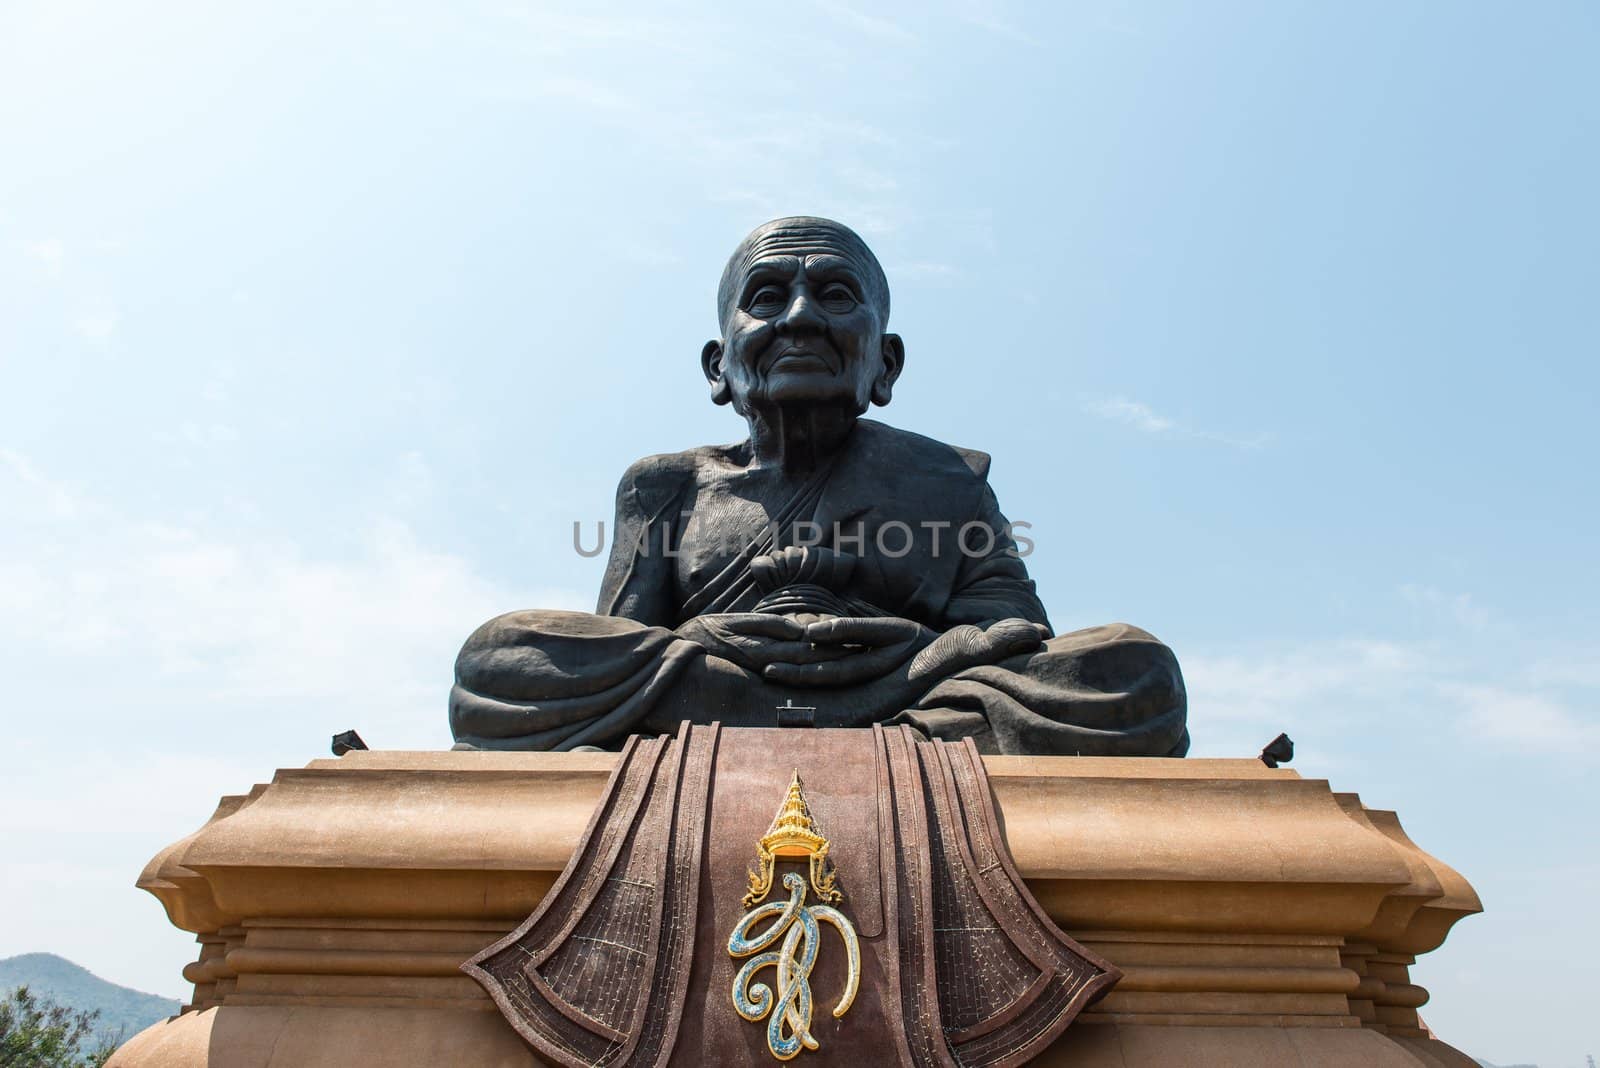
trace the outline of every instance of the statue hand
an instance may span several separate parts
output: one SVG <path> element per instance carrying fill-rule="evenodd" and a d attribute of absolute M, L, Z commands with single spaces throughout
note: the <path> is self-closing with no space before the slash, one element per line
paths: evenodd
<path fill-rule="evenodd" d="M 912 682 L 936 676 L 945 676 L 972 666 L 996 663 L 1012 656 L 1037 651 L 1051 635 L 1047 627 L 1018 618 L 1009 618 L 978 625 L 963 624 L 941 634 L 918 653 L 912 661 L 908 676 Z"/>
<path fill-rule="evenodd" d="M 754 557 L 749 564 L 750 573 L 758 589 L 768 594 L 793 585 L 812 585 L 836 592 L 847 590 L 857 561 L 853 555 L 818 546 L 787 546 L 770 554 Z"/>
<path fill-rule="evenodd" d="M 848 655 L 849 649 L 813 645 L 807 638 L 805 625 L 787 616 L 758 613 L 730 613 L 697 616 L 677 628 L 677 635 L 701 646 L 709 653 L 730 661 L 748 670 L 759 673 L 774 663 L 807 664 Z"/>
<path fill-rule="evenodd" d="M 768 680 L 778 684 L 821 687 L 855 685 L 876 680 L 894 671 L 937 637 L 936 633 L 913 621 L 892 617 L 845 617 L 814 622 L 804 627 L 804 638 L 813 651 L 804 659 L 783 659 L 768 665 L 762 673 Z"/>

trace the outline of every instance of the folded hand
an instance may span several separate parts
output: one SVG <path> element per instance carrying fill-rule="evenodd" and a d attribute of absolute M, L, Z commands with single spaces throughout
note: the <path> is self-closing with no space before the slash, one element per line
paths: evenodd
<path fill-rule="evenodd" d="M 894 671 L 937 637 L 936 633 L 913 621 L 892 617 L 847 617 L 814 622 L 804 627 L 804 640 L 813 650 L 806 656 L 798 659 L 782 658 L 764 668 L 763 675 L 774 683 L 799 686 L 838 686 L 857 685 L 878 679 Z"/>
<path fill-rule="evenodd" d="M 733 613 L 697 616 L 677 628 L 678 635 L 701 646 L 711 653 L 759 674 L 773 664 L 801 665 L 847 656 L 852 652 L 844 647 L 815 645 L 807 638 L 807 626 L 786 616 L 761 613 Z"/>

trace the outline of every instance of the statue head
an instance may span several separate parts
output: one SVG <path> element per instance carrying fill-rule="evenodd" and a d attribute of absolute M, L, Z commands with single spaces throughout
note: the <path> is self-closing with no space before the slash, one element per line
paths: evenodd
<path fill-rule="evenodd" d="M 742 415 L 763 407 L 834 407 L 859 415 L 872 403 L 886 406 L 905 360 L 901 338 L 886 332 L 890 303 L 888 282 L 876 257 L 854 230 L 823 218 L 799 216 L 776 219 L 757 227 L 735 249 L 724 270 L 717 295 L 721 337 L 704 345 L 701 362 L 716 404 L 732 404 Z"/>

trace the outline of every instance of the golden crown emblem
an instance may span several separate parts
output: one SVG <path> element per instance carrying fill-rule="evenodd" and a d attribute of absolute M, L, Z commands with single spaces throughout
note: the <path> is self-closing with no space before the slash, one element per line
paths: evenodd
<path fill-rule="evenodd" d="M 758 842 L 758 870 L 746 872 L 750 888 L 743 901 L 748 911 L 731 932 L 726 946 L 731 957 L 745 960 L 736 974 L 731 992 L 733 1004 L 740 1017 L 755 1023 L 766 1018 L 768 1050 L 780 1061 L 788 1061 L 805 1049 L 819 1049 L 819 1040 L 811 1033 L 813 1002 L 809 979 L 819 951 L 820 923 L 832 924 L 840 934 L 846 949 L 846 983 L 832 1016 L 841 1018 L 852 1004 L 859 986 L 861 967 L 859 938 L 848 918 L 830 904 L 805 905 L 807 881 L 793 871 L 782 876 L 789 900 L 758 904 L 771 891 L 777 858 L 809 860 L 810 886 L 824 902 L 838 902 L 843 896 L 835 885 L 835 873 L 828 858 L 829 844 L 810 814 L 797 768 L 784 800 L 767 833 Z M 756 981 L 757 974 L 769 966 L 777 969 L 774 985 Z M 763 919 L 771 921 L 764 930 L 756 930 Z"/>
<path fill-rule="evenodd" d="M 802 784 L 796 768 L 787 794 L 766 834 L 758 842 L 757 869 L 747 873 L 750 889 L 742 901 L 748 909 L 766 897 L 772 886 L 777 858 L 809 858 L 810 884 L 821 901 L 837 903 L 843 896 L 835 885 L 836 874 L 828 857 L 829 841 L 818 830 L 804 797 Z"/>

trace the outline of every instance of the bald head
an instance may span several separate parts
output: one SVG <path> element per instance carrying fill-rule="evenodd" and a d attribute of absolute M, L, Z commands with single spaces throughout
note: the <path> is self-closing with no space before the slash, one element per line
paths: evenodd
<path fill-rule="evenodd" d="M 730 257 L 722 275 L 718 291 L 718 324 L 726 323 L 731 306 L 738 299 L 742 281 L 750 266 L 765 257 L 830 253 L 852 261 L 856 266 L 868 291 L 864 296 L 877 308 L 882 326 L 888 323 L 890 307 L 889 286 L 879 261 L 863 240 L 849 227 L 829 219 L 807 216 L 777 218 L 759 226 L 743 239 Z"/>

